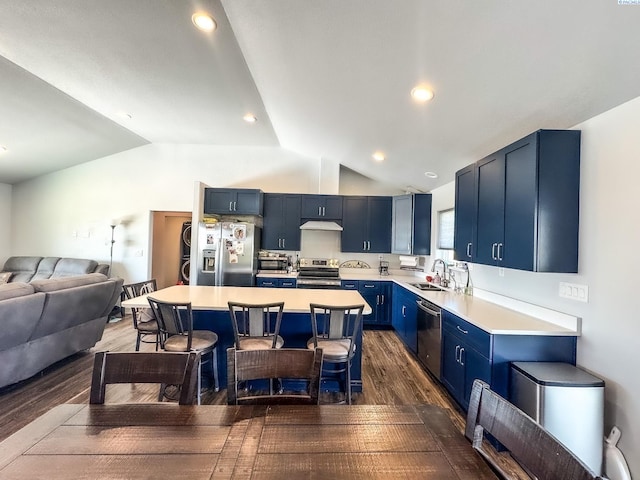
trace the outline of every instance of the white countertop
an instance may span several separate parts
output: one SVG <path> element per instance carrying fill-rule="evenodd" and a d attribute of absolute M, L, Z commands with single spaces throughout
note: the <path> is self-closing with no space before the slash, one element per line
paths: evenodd
<path fill-rule="evenodd" d="M 341 280 L 366 280 L 389 281 L 396 283 L 423 298 L 428 300 L 487 332 L 491 334 L 502 335 L 511 335 L 580 336 L 579 321 L 576 322 L 576 328 L 571 328 L 510 308 L 498 304 L 475 296 L 470 296 L 450 291 L 422 291 L 409 284 L 425 282 L 426 273 L 421 273 L 392 271 L 389 276 L 379 276 L 376 269 L 341 269 L 340 274 Z M 551 312 L 550 318 L 565 315 L 558 312 Z M 547 310 L 532 305 L 532 310 Z M 514 303 L 525 303 L 514 301 Z"/>
<path fill-rule="evenodd" d="M 132 299 L 123 301 L 122 306 L 126 308 L 149 308 L 148 295 L 161 301 L 181 303 L 191 302 L 193 310 L 228 310 L 228 301 L 252 303 L 257 304 L 284 301 L 284 311 L 294 313 L 309 313 L 309 303 L 336 305 L 358 305 L 364 303 L 365 307 L 363 313 L 367 315 L 372 313 L 372 309 L 357 291 L 347 290 L 302 289 L 284 288 L 244 287 L 225 286 L 221 287 L 207 286 L 173 286 Z"/>

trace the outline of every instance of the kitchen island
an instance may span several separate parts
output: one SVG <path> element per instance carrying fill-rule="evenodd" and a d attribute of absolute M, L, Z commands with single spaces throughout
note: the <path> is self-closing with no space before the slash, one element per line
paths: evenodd
<path fill-rule="evenodd" d="M 227 385 L 227 373 L 226 350 L 234 344 L 234 335 L 228 308 L 228 301 L 259 304 L 284 301 L 284 310 L 280 333 L 284 340 L 284 346 L 288 348 L 306 348 L 306 342 L 312 337 L 312 331 L 309 304 L 314 303 L 336 305 L 353 305 L 364 304 L 364 315 L 371 315 L 372 309 L 357 291 L 342 290 L 310 289 L 292 289 L 220 286 L 191 286 L 177 285 L 121 302 L 123 308 L 149 308 L 147 295 L 164 302 L 186 303 L 190 301 L 193 311 L 194 329 L 204 329 L 214 331 L 219 337 L 217 346 L 218 378 L 221 386 Z M 356 340 L 356 354 L 353 360 L 351 373 L 352 377 L 352 391 L 362 391 L 361 368 L 362 344 L 361 330 Z M 326 388 L 333 389 L 338 385 L 326 384 Z M 203 382 L 211 376 L 204 373 Z"/>

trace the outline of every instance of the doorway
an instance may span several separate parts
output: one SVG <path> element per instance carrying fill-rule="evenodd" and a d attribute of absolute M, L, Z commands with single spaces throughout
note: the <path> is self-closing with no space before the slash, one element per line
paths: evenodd
<path fill-rule="evenodd" d="M 178 284 L 183 279 L 181 272 L 183 265 L 182 229 L 184 223 L 192 221 L 192 212 L 152 211 L 152 218 L 151 277 L 156 279 L 158 288 L 163 288 Z"/>

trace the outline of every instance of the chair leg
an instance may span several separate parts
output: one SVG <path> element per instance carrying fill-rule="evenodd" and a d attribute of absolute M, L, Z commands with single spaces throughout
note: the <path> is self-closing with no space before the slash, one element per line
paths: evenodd
<path fill-rule="evenodd" d="M 351 373 L 350 371 L 351 363 L 348 359 L 347 361 L 346 370 L 346 382 L 345 389 L 346 387 L 347 404 L 351 405 L 352 404 L 351 393 Z"/>
<path fill-rule="evenodd" d="M 197 405 L 201 405 L 201 377 L 202 365 L 202 361 L 200 361 L 198 365 L 198 369 L 197 390 Z"/>
<path fill-rule="evenodd" d="M 141 337 L 142 335 L 140 331 L 138 329 L 137 331 L 137 336 L 136 340 L 135 351 L 139 351 L 140 347 Z"/>
<path fill-rule="evenodd" d="M 220 386 L 219 387 L 218 370 L 217 348 L 217 347 L 212 350 L 212 368 L 213 374 L 214 388 L 215 392 L 219 392 Z"/>
<path fill-rule="evenodd" d="M 155 350 L 156 351 L 158 351 L 160 340 L 160 333 L 156 333 Z"/>

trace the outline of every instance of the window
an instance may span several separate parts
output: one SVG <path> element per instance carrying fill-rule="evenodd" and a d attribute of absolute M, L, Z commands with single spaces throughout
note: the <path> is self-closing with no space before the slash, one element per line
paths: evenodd
<path fill-rule="evenodd" d="M 449 209 L 438 212 L 437 227 L 437 238 L 436 249 L 437 247 L 436 257 L 441 258 L 446 261 L 453 261 L 454 235 L 454 209 Z"/>

